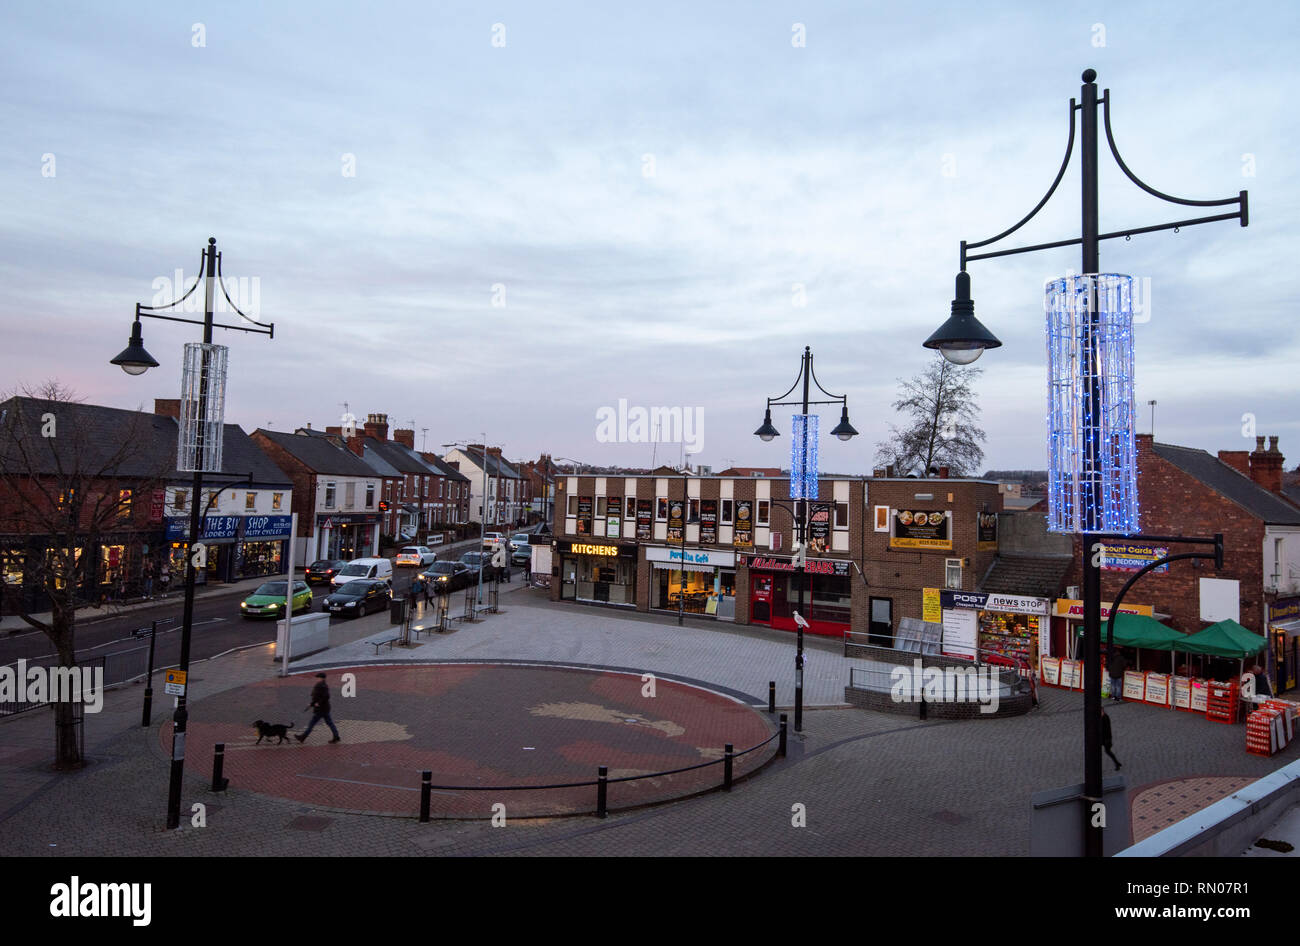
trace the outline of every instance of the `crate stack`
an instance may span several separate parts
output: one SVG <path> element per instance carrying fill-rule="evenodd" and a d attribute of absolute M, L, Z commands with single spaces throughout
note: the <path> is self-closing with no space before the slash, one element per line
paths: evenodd
<path fill-rule="evenodd" d="M 1206 715 L 1207 719 L 1227 723 L 1236 723 L 1237 715 L 1239 697 L 1239 685 L 1237 681 L 1226 682 L 1210 681 L 1207 686 L 1207 706 Z"/>
<path fill-rule="evenodd" d="M 1247 719 L 1246 749 L 1248 753 L 1266 756 L 1271 756 L 1286 746 L 1292 737 L 1292 722 L 1289 714 L 1286 710 L 1268 706 L 1266 703 L 1264 707 L 1250 713 Z"/>

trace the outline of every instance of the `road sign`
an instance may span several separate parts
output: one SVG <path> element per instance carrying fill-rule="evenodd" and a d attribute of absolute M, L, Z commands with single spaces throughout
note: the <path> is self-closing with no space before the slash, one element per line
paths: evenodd
<path fill-rule="evenodd" d="M 165 672 L 165 692 L 167 695 L 180 696 L 184 696 L 185 692 L 187 675 L 186 671 L 174 670 L 169 670 Z"/>

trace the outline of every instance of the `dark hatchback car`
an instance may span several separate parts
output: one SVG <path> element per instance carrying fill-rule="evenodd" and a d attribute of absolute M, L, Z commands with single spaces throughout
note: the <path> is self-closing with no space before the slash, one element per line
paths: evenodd
<path fill-rule="evenodd" d="M 485 581 L 491 573 L 491 565 L 492 553 L 482 552 L 467 552 L 460 558 L 460 564 L 464 565 L 469 571 L 471 581 L 477 582 L 479 569 L 483 570 Z"/>
<path fill-rule="evenodd" d="M 476 580 L 476 573 L 460 562 L 436 562 L 423 572 L 422 576 L 428 584 L 429 592 L 433 594 L 447 593 L 467 586 Z"/>
<path fill-rule="evenodd" d="M 322 583 L 329 584 L 334 576 L 340 570 L 347 564 L 347 560 L 319 560 L 309 565 L 305 570 L 305 580 L 309 583 Z"/>
<path fill-rule="evenodd" d="M 380 610 L 387 607 L 391 598 L 391 590 L 386 581 L 367 579 L 346 582 L 323 599 L 322 610 L 331 613 L 354 616 L 366 614 L 373 610 Z"/>

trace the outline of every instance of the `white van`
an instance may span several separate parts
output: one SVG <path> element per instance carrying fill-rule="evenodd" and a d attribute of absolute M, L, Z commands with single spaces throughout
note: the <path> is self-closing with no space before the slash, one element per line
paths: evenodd
<path fill-rule="evenodd" d="M 393 573 L 392 564 L 387 558 L 359 558 L 349 562 L 332 577 L 331 582 L 332 587 L 336 588 L 349 581 L 362 579 L 385 580 L 391 587 Z"/>

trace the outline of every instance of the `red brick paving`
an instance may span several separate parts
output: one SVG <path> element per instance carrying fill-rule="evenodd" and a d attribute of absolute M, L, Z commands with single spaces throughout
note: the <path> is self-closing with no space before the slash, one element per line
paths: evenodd
<path fill-rule="evenodd" d="M 564 668 L 499 665 L 350 667 L 329 671 L 333 718 L 344 741 L 329 745 L 329 729 L 319 723 L 305 744 L 257 742 L 253 719 L 295 724 L 300 733 L 311 717 L 304 709 L 316 678 L 309 674 L 265 681 L 202 700 L 192 710 L 187 749 L 191 773 L 209 773 L 214 743 L 226 744 L 225 773 L 234 789 L 288 798 L 314 806 L 393 815 L 418 815 L 420 771 L 432 770 L 434 786 L 518 786 L 595 780 L 598 765 L 608 765 L 610 778 L 675 769 L 721 757 L 728 741 L 739 751 L 767 739 L 775 729 L 765 715 L 719 694 L 659 678 L 654 699 L 643 697 L 639 675 Z M 573 789 L 433 792 L 431 809 L 434 817 L 490 817 L 497 802 L 505 805 L 507 818 L 593 811 L 597 792 L 593 786 Z M 681 797 L 722 783 L 720 764 L 684 773 L 609 785 L 610 809 Z M 735 776 L 751 772 L 775 753 L 775 742 L 736 761 Z M 346 672 L 356 675 L 355 696 L 344 698 L 340 689 Z M 162 746 L 170 747 L 170 727 L 162 727 Z"/>

